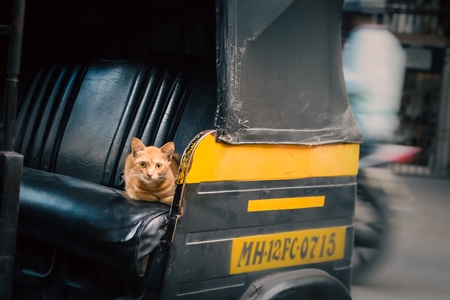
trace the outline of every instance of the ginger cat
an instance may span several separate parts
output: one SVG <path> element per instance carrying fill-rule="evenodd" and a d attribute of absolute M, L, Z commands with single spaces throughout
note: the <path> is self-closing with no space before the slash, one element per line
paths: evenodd
<path fill-rule="evenodd" d="M 175 181 L 177 176 L 180 159 L 180 154 L 174 153 L 175 146 L 173 142 L 168 142 L 160 148 L 152 146 L 146 147 L 140 139 L 133 137 L 131 145 L 132 151 L 128 156 L 126 160 L 124 171 L 125 189 L 129 196 L 134 199 L 155 202 L 160 202 L 171 206 L 174 197 L 176 185 Z"/>

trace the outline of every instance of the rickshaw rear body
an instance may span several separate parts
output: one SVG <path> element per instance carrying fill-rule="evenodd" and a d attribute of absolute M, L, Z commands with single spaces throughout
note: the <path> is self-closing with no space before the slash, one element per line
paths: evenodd
<path fill-rule="evenodd" d="M 171 255 L 168 265 L 171 269 L 164 286 L 169 287 L 163 294 L 163 298 L 177 295 L 182 298 L 191 299 L 203 298 L 228 299 L 230 295 L 239 295 L 255 280 L 278 273 L 302 269 L 318 268 L 324 270 L 350 288 L 351 268 L 350 263 L 353 238 L 352 216 L 354 208 L 353 196 L 355 191 L 353 175 L 358 167 L 354 160 L 358 150 L 352 145 L 307 146 L 289 145 L 229 145 L 216 142 L 216 131 L 204 133 L 195 144 L 191 158 L 184 163 L 190 169 L 184 180 L 182 203 L 184 213 L 177 222 L 176 231 L 171 247 Z"/>
<path fill-rule="evenodd" d="M 14 276 L 12 297 L 48 298 L 205 299 L 285 299 L 302 296 L 306 299 L 350 299 L 353 221 L 359 148 L 361 135 L 349 107 L 344 85 L 340 53 L 340 13 L 342 1 L 236 1 L 161 2 L 66 3 L 49 8 L 54 24 L 65 24 L 63 33 L 43 47 L 34 35 L 25 40 L 23 66 L 24 72 L 17 122 L 15 150 L 24 156 Z M 174 202 L 171 207 L 156 203 L 136 202 L 123 193 L 123 164 L 133 136 L 138 136 L 148 144 L 159 146 L 170 140 L 175 141 L 178 152 L 183 152 Z M 118 33 L 108 28 L 124 15 Z M 25 27 L 36 22 L 37 15 L 30 12 Z M 87 47 L 77 45 L 87 32 Z M 100 35 L 106 43 L 96 40 Z"/>

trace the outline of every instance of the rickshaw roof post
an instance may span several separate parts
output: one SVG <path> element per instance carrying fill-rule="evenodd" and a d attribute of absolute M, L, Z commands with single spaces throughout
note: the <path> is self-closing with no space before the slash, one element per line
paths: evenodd
<path fill-rule="evenodd" d="M 342 67 L 341 46 L 341 20 L 342 0 L 249 0 L 245 1 L 233 0 L 217 0 L 217 29 L 216 38 L 219 106 L 216 118 L 217 140 L 232 144 L 282 144 L 319 145 L 333 143 L 361 143 L 362 135 L 351 111 L 345 86 Z"/>

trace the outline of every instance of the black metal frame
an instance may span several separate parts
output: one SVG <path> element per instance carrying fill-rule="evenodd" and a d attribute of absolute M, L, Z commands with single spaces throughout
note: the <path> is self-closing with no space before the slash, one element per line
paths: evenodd
<path fill-rule="evenodd" d="M 13 263 L 15 248 L 18 215 L 20 183 L 22 174 L 23 156 L 14 152 L 14 132 L 18 94 L 19 75 L 20 71 L 22 42 L 24 23 L 25 0 L 13 0 L 11 20 L 11 25 L 2 25 L 0 28 L 0 34 L 9 34 L 10 38 L 4 100 L 2 103 L 2 112 L 0 122 L 0 128 L 1 132 L 0 139 L 0 239 L 0 278 L 2 278 L 2 283 L 0 286 L 0 299 L 9 299 L 10 295 L 13 273 Z"/>
<path fill-rule="evenodd" d="M 20 72 L 21 58 L 22 42 L 24 25 L 25 5 L 25 0 L 13 0 L 12 17 L 11 26 L 2 26 L 2 30 L 1 33 L 8 33 L 10 38 L 6 84 L 5 85 L 5 96 L 3 106 L 3 111 L 4 113 L 1 120 L 3 137 L 1 147 L 2 151 L 13 151 L 14 139 L 14 129 L 18 94 L 18 85 L 19 81 L 18 77 Z"/>

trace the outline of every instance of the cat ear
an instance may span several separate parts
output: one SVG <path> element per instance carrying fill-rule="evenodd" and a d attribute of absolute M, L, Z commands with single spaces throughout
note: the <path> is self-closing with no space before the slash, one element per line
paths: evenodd
<path fill-rule="evenodd" d="M 144 150 L 145 146 L 141 140 L 135 137 L 132 140 L 131 144 L 132 152 L 134 157 L 136 156 L 137 152 Z"/>
<path fill-rule="evenodd" d="M 169 142 L 165 144 L 160 148 L 160 149 L 163 154 L 167 155 L 167 156 L 169 163 L 171 159 L 175 149 L 175 144 L 173 142 Z"/>

